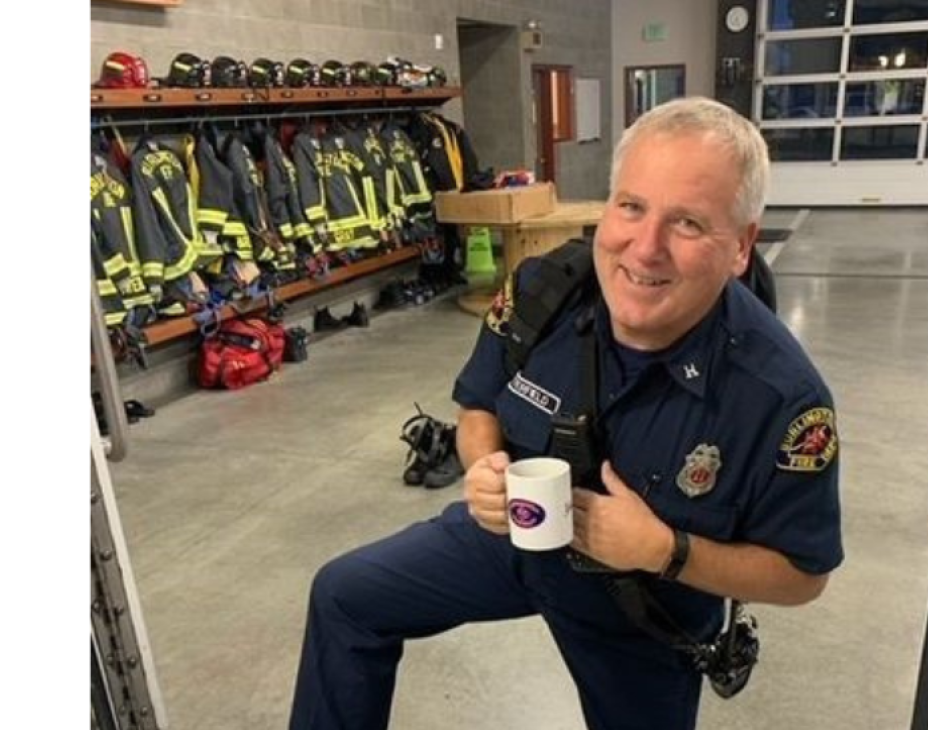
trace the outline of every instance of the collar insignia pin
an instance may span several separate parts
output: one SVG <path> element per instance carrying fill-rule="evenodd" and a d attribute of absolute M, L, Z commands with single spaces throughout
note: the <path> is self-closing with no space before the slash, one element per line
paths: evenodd
<path fill-rule="evenodd" d="M 695 364 L 696 363 L 689 363 L 684 366 L 684 375 L 687 380 L 691 380 L 700 376 L 700 373 Z"/>

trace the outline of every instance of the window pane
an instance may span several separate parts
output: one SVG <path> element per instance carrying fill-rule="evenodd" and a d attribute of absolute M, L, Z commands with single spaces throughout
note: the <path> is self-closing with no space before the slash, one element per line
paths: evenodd
<path fill-rule="evenodd" d="M 909 0 L 905 3 L 898 0 L 855 0 L 852 23 L 857 24 L 891 23 L 928 20 L 928 3 L 924 0 Z"/>
<path fill-rule="evenodd" d="M 840 158 L 846 160 L 885 159 L 912 159 L 916 158 L 919 129 L 917 125 L 895 126 L 845 127 L 842 136 Z"/>
<path fill-rule="evenodd" d="M 920 79 L 898 79 L 867 82 L 848 82 L 846 89 L 844 115 L 849 116 L 904 114 L 920 114 L 923 108 L 925 81 Z"/>
<path fill-rule="evenodd" d="M 928 31 L 919 33 L 909 33 L 857 36 L 851 38 L 849 65 L 849 71 L 890 70 L 908 68 L 925 68 L 928 57 Z"/>
<path fill-rule="evenodd" d="M 778 41 L 767 43 L 766 50 L 765 75 L 804 74 L 838 72 L 841 52 L 841 38 L 826 38 L 824 39 L 809 39 Z"/>
<path fill-rule="evenodd" d="M 768 30 L 784 30 L 840 26 L 843 22 L 845 11 L 845 0 L 771 0 L 769 9 L 768 24 Z"/>
<path fill-rule="evenodd" d="M 838 86 L 837 81 L 805 84 L 787 84 L 764 87 L 763 119 L 829 118 L 833 118 L 836 113 Z"/>
<path fill-rule="evenodd" d="M 770 153 L 771 160 L 780 162 L 785 161 L 830 161 L 832 157 L 832 149 L 834 137 L 834 128 L 817 128 L 815 129 L 770 129 L 762 130 L 763 135 L 767 142 Z"/>

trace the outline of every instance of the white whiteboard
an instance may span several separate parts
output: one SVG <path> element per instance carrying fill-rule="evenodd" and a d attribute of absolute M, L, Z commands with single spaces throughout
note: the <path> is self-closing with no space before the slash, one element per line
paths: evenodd
<path fill-rule="evenodd" d="M 600 118 L 600 79 L 584 78 L 577 78 L 576 85 L 577 142 L 593 141 L 601 139 Z"/>

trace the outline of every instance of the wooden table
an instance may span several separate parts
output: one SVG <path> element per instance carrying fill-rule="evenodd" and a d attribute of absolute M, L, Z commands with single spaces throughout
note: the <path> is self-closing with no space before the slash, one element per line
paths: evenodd
<path fill-rule="evenodd" d="M 554 212 L 507 224 L 493 223 L 477 220 L 459 224 L 470 226 L 486 226 L 496 228 L 501 232 L 503 251 L 503 278 L 515 269 L 518 263 L 528 256 L 540 255 L 553 249 L 570 238 L 582 236 L 584 227 L 598 224 L 605 204 L 603 201 L 572 201 L 566 200 L 557 202 Z M 458 297 L 458 304 L 463 310 L 478 316 L 484 315 L 495 294 L 495 287 L 474 289 Z"/>
<path fill-rule="evenodd" d="M 602 214 L 605 203 L 601 201 L 560 201 L 553 212 L 545 215 L 525 219 L 516 223 L 499 226 L 502 237 L 505 273 L 510 273 L 523 258 L 543 254 L 555 248 L 570 238 L 582 236 L 584 227 L 597 224 Z"/>

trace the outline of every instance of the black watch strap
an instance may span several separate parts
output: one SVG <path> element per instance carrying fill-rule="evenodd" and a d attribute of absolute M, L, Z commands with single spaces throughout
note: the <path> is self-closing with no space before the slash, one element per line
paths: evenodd
<path fill-rule="evenodd" d="M 690 551 L 690 542 L 688 533 L 675 528 L 673 531 L 674 541 L 674 547 L 668 564 L 660 574 L 660 579 L 669 581 L 676 580 L 678 576 L 684 567 L 688 559 Z"/>

